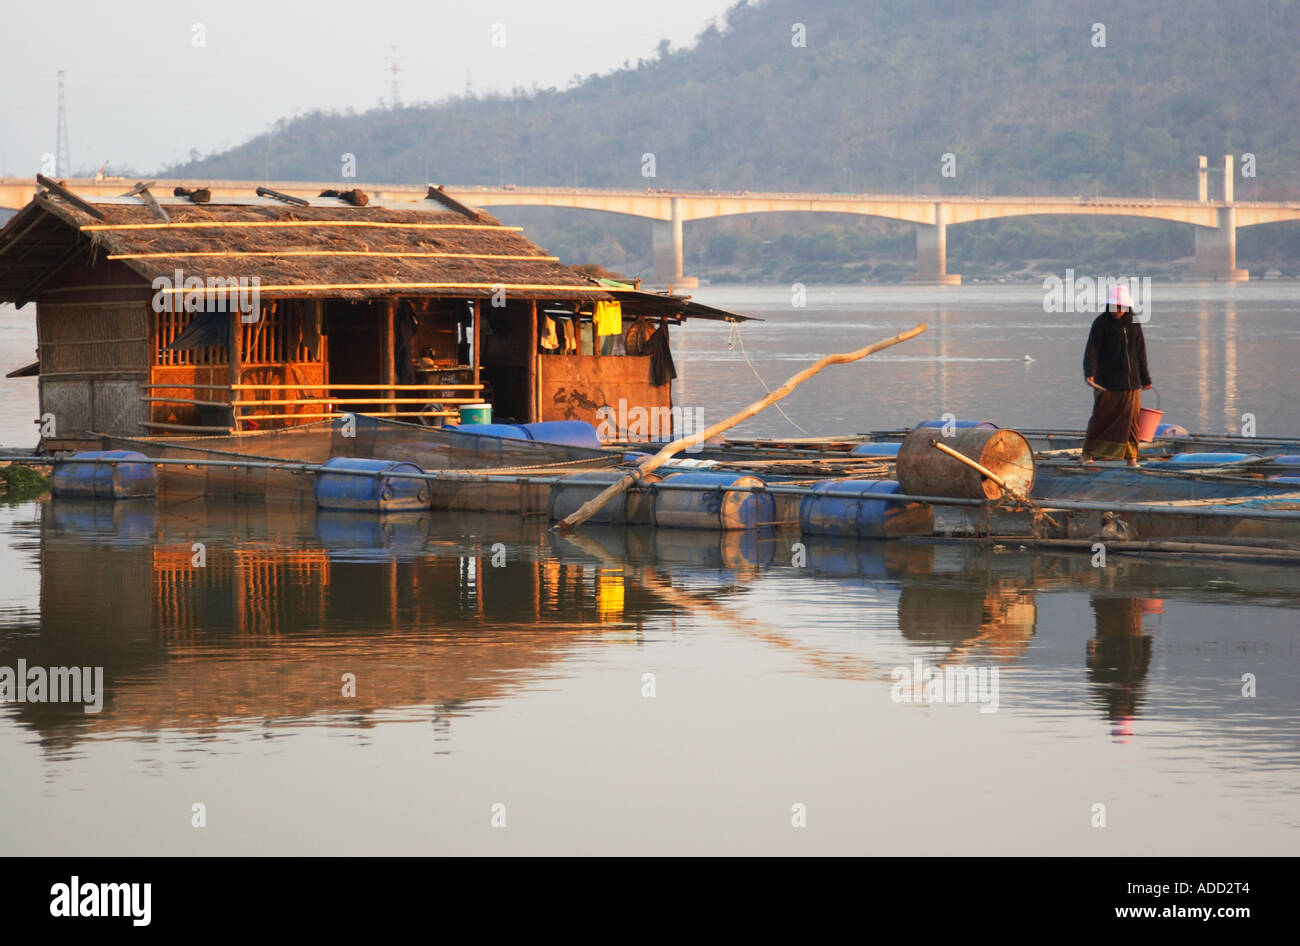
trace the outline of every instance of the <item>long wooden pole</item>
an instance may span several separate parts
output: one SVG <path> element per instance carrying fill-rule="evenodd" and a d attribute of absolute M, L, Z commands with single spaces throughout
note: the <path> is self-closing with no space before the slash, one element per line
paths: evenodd
<path fill-rule="evenodd" d="M 481 337 L 481 313 L 480 300 L 476 299 L 473 302 L 473 317 L 472 360 L 473 371 L 472 381 L 475 386 L 480 385 L 481 363 L 480 351 Z"/>
<path fill-rule="evenodd" d="M 794 375 L 779 387 L 737 413 L 701 431 L 668 444 L 635 471 L 626 475 L 566 518 L 557 523 L 554 528 L 567 531 L 584 522 L 616 496 L 621 494 L 646 474 L 658 468 L 687 447 L 702 443 L 722 432 L 735 426 L 785 397 L 801 384 L 828 366 L 853 362 L 917 336 L 926 330 L 928 324 L 922 323 L 907 331 L 853 352 L 834 354 L 825 357 Z"/>
<path fill-rule="evenodd" d="M 230 340 L 228 358 L 228 375 L 231 392 L 231 427 L 237 433 L 241 430 L 240 411 L 239 405 L 240 397 L 237 387 L 241 383 L 243 363 L 243 322 L 238 307 L 232 307 L 230 317 Z"/>
<path fill-rule="evenodd" d="M 396 299 L 390 298 L 386 300 L 381 345 L 381 379 L 389 400 L 395 400 L 397 396 L 394 386 L 397 382 L 396 354 L 395 347 L 396 339 L 395 335 L 396 321 L 395 317 L 398 304 Z"/>
<path fill-rule="evenodd" d="M 527 354 L 526 370 L 525 374 L 527 393 L 525 416 L 528 422 L 540 421 L 538 414 L 539 397 L 537 389 L 539 383 L 538 376 L 538 357 L 539 332 L 537 316 L 537 303 L 535 299 L 529 302 Z"/>

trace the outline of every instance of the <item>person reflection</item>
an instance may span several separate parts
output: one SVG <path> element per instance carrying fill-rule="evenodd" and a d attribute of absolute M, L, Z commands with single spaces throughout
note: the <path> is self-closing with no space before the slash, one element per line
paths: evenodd
<path fill-rule="evenodd" d="M 1091 601 L 1095 617 L 1095 638 L 1088 640 L 1086 662 L 1093 700 L 1104 709 L 1107 719 L 1113 723 L 1111 733 L 1125 743 L 1133 733 L 1132 725 L 1142 705 L 1143 687 L 1151 661 L 1152 638 L 1143 632 L 1142 617 L 1145 611 L 1159 608 L 1159 603 L 1146 599 L 1093 595 Z"/>

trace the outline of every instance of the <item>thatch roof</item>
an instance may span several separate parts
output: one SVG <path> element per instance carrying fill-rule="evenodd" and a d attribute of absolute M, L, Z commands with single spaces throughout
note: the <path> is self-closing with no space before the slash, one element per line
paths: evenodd
<path fill-rule="evenodd" d="M 505 226 L 486 213 L 458 213 L 438 203 L 357 207 L 325 197 L 303 207 L 266 199 L 198 205 L 180 198 L 157 198 L 168 218 L 166 222 L 138 197 L 88 199 L 97 214 L 57 194 L 43 191 L 0 230 L 0 301 L 26 303 L 65 265 L 117 259 L 151 284 L 156 277 L 174 278 L 176 270 L 201 279 L 258 278 L 262 299 L 307 296 L 356 299 L 403 295 L 427 295 L 463 298 L 489 297 L 497 286 L 504 286 L 508 297 L 550 300 L 596 300 L 613 298 L 595 280 L 570 268 L 524 237 L 519 228 Z"/>

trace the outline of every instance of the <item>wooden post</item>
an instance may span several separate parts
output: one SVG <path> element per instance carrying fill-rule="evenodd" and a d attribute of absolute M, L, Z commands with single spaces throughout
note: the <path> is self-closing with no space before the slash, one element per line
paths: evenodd
<path fill-rule="evenodd" d="M 234 387 L 241 383 L 243 359 L 243 327 L 242 314 L 237 306 L 231 308 L 230 317 L 230 340 L 228 357 L 229 369 L 229 382 L 232 387 L 230 392 L 231 414 L 231 426 L 237 434 L 241 429 L 238 403 L 241 392 Z"/>
<path fill-rule="evenodd" d="M 472 383 L 479 384 L 481 367 L 480 347 L 481 339 L 480 319 L 481 313 L 480 309 L 481 301 L 476 299 L 473 304 L 473 329 L 472 352 L 472 364 L 473 368 Z"/>
<path fill-rule="evenodd" d="M 396 389 L 390 386 L 396 384 L 395 317 L 398 300 L 390 297 L 386 302 L 386 308 L 382 334 L 383 338 L 381 345 L 381 383 L 388 386 L 385 396 L 389 398 L 396 398 Z"/>
<path fill-rule="evenodd" d="M 526 422 L 535 422 L 539 420 L 538 405 L 540 401 L 539 383 L 537 303 L 535 299 L 530 301 L 528 323 L 528 343 L 526 369 L 526 383 L 528 395 L 526 414 Z"/>

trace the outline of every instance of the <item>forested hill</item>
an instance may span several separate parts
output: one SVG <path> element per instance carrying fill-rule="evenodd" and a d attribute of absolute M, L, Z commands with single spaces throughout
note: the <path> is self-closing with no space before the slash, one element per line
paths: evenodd
<path fill-rule="evenodd" d="M 360 181 L 498 183 L 758 190 L 1023 193 L 1083 193 L 1194 196 L 1194 156 L 1253 153 L 1258 177 L 1238 182 L 1239 198 L 1300 197 L 1300 77 L 1295 46 L 1300 33 L 1300 4 L 1291 0 L 1095 0 L 770 0 L 735 5 L 683 50 L 660 44 L 657 54 L 608 74 L 574 79 L 566 89 L 535 89 L 349 114 L 316 112 L 297 117 L 232 150 L 163 171 L 189 177 L 334 180 L 340 177 L 340 154 L 355 153 Z M 653 4 L 644 5 L 647 45 L 654 43 Z M 956 177 L 941 177 L 941 158 L 954 154 Z M 653 181 L 642 175 L 646 153 L 656 156 Z"/>

